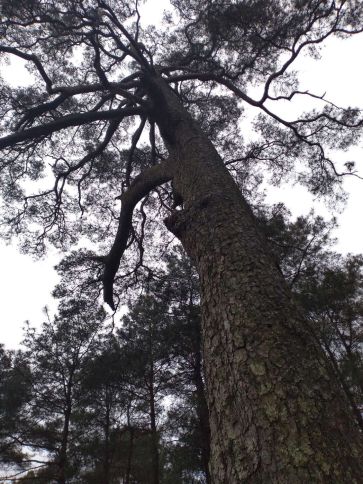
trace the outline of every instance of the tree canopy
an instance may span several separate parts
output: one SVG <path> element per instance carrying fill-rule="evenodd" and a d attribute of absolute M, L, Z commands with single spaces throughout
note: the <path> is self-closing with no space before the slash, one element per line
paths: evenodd
<path fill-rule="evenodd" d="M 111 303 L 111 286 L 126 244 L 134 248 L 134 261 L 123 273 L 144 265 L 144 232 L 152 229 L 155 221 L 145 221 L 145 205 L 157 206 L 165 216 L 172 205 L 173 194 L 167 189 L 159 189 L 156 196 L 145 200 L 139 208 L 138 222 L 131 226 L 132 211 L 140 200 L 152 189 L 172 178 L 165 143 L 165 129 L 157 119 L 162 108 L 150 93 L 148 77 L 157 73 L 173 90 L 183 104 L 198 121 L 219 151 L 232 174 L 246 192 L 251 191 L 266 167 L 278 178 L 293 173 L 315 193 L 325 194 L 342 179 L 331 157 L 333 149 L 345 149 L 360 136 L 362 124 L 360 112 L 357 108 L 341 108 L 316 93 L 299 90 L 298 75 L 293 70 L 295 60 L 304 53 L 319 56 L 319 46 L 330 36 L 346 37 L 362 30 L 362 6 L 357 1 L 244 1 L 238 2 L 172 1 L 161 26 L 144 25 L 141 4 L 129 2 L 78 1 L 50 2 L 17 0 L 2 3 L 0 51 L 4 59 L 14 56 L 25 61 L 32 78 L 30 87 L 13 88 L 2 81 L 1 100 L 3 136 L 0 142 L 3 154 L 1 165 L 5 233 L 22 235 L 27 251 L 44 252 L 47 239 L 58 247 L 67 248 L 85 234 L 100 245 L 98 263 L 106 262 L 103 278 L 106 300 Z M 286 119 L 276 114 L 275 103 L 303 96 L 317 100 L 315 109 L 294 119 Z M 254 128 L 258 136 L 251 141 L 236 135 L 239 120 L 246 106 L 255 108 L 256 117 Z M 347 159 L 345 174 L 355 173 L 354 163 Z M 119 219 L 114 199 L 119 196 L 123 202 Z M 44 177 L 49 188 L 39 189 L 35 181 Z M 248 94 L 252 86 L 257 93 L 254 97 Z"/>

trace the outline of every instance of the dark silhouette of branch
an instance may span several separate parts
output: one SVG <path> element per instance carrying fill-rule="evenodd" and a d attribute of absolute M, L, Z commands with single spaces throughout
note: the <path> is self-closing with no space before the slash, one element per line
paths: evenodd
<path fill-rule="evenodd" d="M 95 112 L 79 113 L 67 115 L 60 118 L 55 121 L 30 128 L 26 130 L 14 133 L 10 135 L 0 138 L 0 149 L 12 146 L 18 143 L 36 138 L 41 138 L 61 130 L 71 127 L 84 125 L 95 121 L 106 120 L 121 120 L 126 117 L 136 115 L 145 114 L 145 109 L 138 107 L 127 107 L 122 109 L 116 109 L 107 111 Z"/>
<path fill-rule="evenodd" d="M 15 127 L 16 132 L 17 131 L 24 128 L 26 126 L 31 125 L 34 120 L 41 115 L 54 110 L 58 108 L 69 96 L 61 94 L 53 100 L 28 109 L 27 110 L 22 118 L 18 122 Z"/>
<path fill-rule="evenodd" d="M 131 146 L 129 152 L 126 168 L 125 177 L 125 184 L 127 187 L 130 186 L 130 179 L 132 167 L 133 156 L 139 140 L 143 131 L 146 121 L 146 117 L 142 117 L 139 125 L 132 137 Z"/>
<path fill-rule="evenodd" d="M 128 190 L 118 197 L 121 201 L 121 208 L 117 233 L 113 244 L 109 253 L 105 258 L 105 265 L 103 277 L 104 301 L 114 310 L 115 308 L 113 300 L 113 284 L 121 259 L 126 248 L 132 223 L 132 219 L 133 211 L 138 202 L 142 200 L 151 190 L 172 179 L 171 160 L 168 159 L 156 165 L 151 166 L 135 178 Z"/>
<path fill-rule="evenodd" d="M 53 83 L 47 74 L 41 62 L 37 56 L 33 54 L 28 54 L 23 52 L 16 48 L 2 45 L 0 45 L 0 52 L 4 52 L 7 53 L 12 54 L 25 60 L 30 61 L 34 63 L 39 73 L 45 82 L 48 93 L 52 93 L 52 87 Z"/>

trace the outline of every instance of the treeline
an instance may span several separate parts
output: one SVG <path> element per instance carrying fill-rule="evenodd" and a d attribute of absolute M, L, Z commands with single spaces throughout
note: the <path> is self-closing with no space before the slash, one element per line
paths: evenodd
<path fill-rule="evenodd" d="M 4 482 L 50 483 L 155 484 L 208 483 L 209 437 L 208 411 L 204 394 L 198 277 L 184 254 L 177 248 L 164 257 L 142 285 L 142 290 L 130 298 L 127 312 L 115 328 L 107 319 L 103 310 L 96 311 L 86 298 L 62 297 L 57 317 L 47 319 L 40 329 L 26 328 L 22 349 L 18 351 L 0 350 L 0 460 Z M 279 205 L 268 211 L 261 212 L 259 219 L 272 248 L 274 256 L 311 328 L 331 361 L 358 422 L 363 431 L 363 363 L 362 354 L 363 280 L 362 276 L 363 258 L 359 256 L 341 256 L 331 251 L 330 231 L 334 225 L 318 217 L 300 217 L 294 222 L 289 222 L 289 214 L 283 206 Z"/>

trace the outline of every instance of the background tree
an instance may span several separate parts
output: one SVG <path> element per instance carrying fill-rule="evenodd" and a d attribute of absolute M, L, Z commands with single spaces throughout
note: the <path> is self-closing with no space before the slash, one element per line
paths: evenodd
<path fill-rule="evenodd" d="M 64 0 L 60 2 L 22 1 L 3 2 L 1 26 L 4 41 L 0 51 L 26 60 L 35 78 L 31 87 L 16 92 L 4 84 L 1 95 L 4 132 L 0 145 L 5 154 L 1 167 L 6 222 L 10 233 L 25 233 L 24 244 L 28 250 L 43 252 L 47 240 L 63 248 L 84 233 L 99 241 L 102 251 L 106 233 L 115 239 L 106 256 L 94 256 L 92 261 L 101 267 L 104 298 L 114 308 L 113 285 L 125 248 L 132 244 L 134 260 L 127 262 L 121 276 L 133 274 L 145 265 L 143 239 L 155 223 L 146 224 L 146 204 L 165 206 L 170 198 L 168 191 L 159 190 L 156 199 L 149 191 L 172 179 L 174 204 L 165 226 L 178 237 L 197 268 L 200 278 L 204 358 L 211 431 L 211 475 L 215 482 L 257 482 L 358 481 L 362 472 L 359 457 L 361 441 L 335 373 L 310 328 L 299 315 L 249 207 L 225 165 L 233 166 L 237 181 L 246 180 L 249 164 L 261 159 L 276 173 L 293 173 L 293 166 L 304 166 L 303 173 L 295 173 L 316 194 L 327 194 L 341 175 L 330 157 L 332 148 L 346 149 L 359 135 L 362 123 L 358 109 L 341 109 L 319 96 L 300 90 L 290 68 L 303 51 L 317 52 L 315 47 L 334 34 L 342 37 L 361 32 L 363 5 L 354 1 L 265 1 L 211 2 L 207 0 L 174 0 L 163 31 L 142 28 L 138 3 Z M 254 128 L 260 133 L 260 141 L 239 147 L 235 136 L 241 101 L 259 112 Z M 273 103 L 302 95 L 317 100 L 316 109 L 291 121 L 278 115 Z M 32 192 L 22 184 L 25 179 L 36 181 L 46 171 L 52 171 L 56 182 L 48 191 Z M 150 146 L 140 151 L 136 148 L 145 127 L 149 132 Z M 121 211 L 118 218 L 114 212 L 113 198 L 121 192 Z M 248 96 L 249 86 L 261 85 L 259 98 Z M 132 225 L 132 212 L 141 199 L 138 222 Z M 125 151 L 125 127 L 134 128 Z M 346 161 L 346 174 L 354 173 L 354 163 Z M 76 213 L 90 216 L 77 218 Z"/>
<path fill-rule="evenodd" d="M 290 219 L 290 214 L 283 205 L 279 204 L 267 210 L 260 208 L 260 223 L 270 243 L 277 262 L 291 288 L 299 305 L 322 347 L 330 358 L 355 415 L 358 424 L 362 429 L 362 389 L 360 381 L 362 377 L 361 320 L 361 305 L 362 263 L 361 256 L 348 255 L 344 257 L 330 249 L 334 241 L 331 237 L 331 232 L 336 223 L 334 219 L 328 222 L 312 213 L 306 217 L 298 217 L 293 223 Z"/>
<path fill-rule="evenodd" d="M 363 390 L 362 381 L 363 373 L 362 362 L 362 270 L 363 262 L 361 256 L 349 256 L 345 257 L 336 257 L 332 264 L 308 279 L 304 281 L 300 298 L 309 319 L 316 329 L 319 340 L 331 359 L 354 412 L 359 426 L 363 430 L 362 404 L 363 400 Z"/>
<path fill-rule="evenodd" d="M 109 484 L 118 480 L 125 472 L 125 457 L 122 464 L 118 454 L 127 454 L 128 441 L 124 442 L 124 436 L 129 430 L 125 417 L 130 404 L 129 394 L 126 389 L 125 376 L 129 369 L 124 367 L 126 360 L 122 356 L 119 347 L 111 333 L 101 335 L 98 339 L 96 352 L 89 354 L 86 363 L 82 369 L 82 385 L 81 392 L 84 399 L 85 405 L 76 409 L 74 417 L 75 424 L 79 429 L 79 438 L 76 444 L 77 452 L 79 459 L 83 464 L 79 479 L 85 482 L 102 482 Z"/>
<path fill-rule="evenodd" d="M 0 429 L 0 463 L 3 469 L 6 470 L 15 464 L 21 469 L 25 466 L 29 458 L 23 442 L 19 436 L 19 427 L 23 425 L 26 403 L 28 402 L 30 393 L 29 376 L 29 368 L 26 362 L 20 353 L 16 353 L 12 351 L 6 351 L 2 345 L 0 347 Z"/>
<path fill-rule="evenodd" d="M 209 484 L 210 478 L 208 465 L 210 456 L 210 434 L 208 412 L 205 393 L 205 382 L 202 365 L 203 361 L 201 339 L 201 321 L 198 276 L 190 261 L 180 247 L 176 247 L 165 256 L 166 269 L 163 275 L 159 273 L 152 286 L 155 295 L 164 307 L 168 309 L 170 330 L 174 336 L 172 351 L 178 377 L 176 386 L 171 390 L 177 400 L 168 415 L 168 421 L 165 427 L 171 439 L 176 438 L 176 445 L 168 445 L 166 452 L 172 461 L 169 472 L 171 481 L 177 482 L 192 481 L 197 474 L 202 475 Z"/>
<path fill-rule="evenodd" d="M 104 482 L 149 483 L 157 441 L 158 478 L 162 484 L 208 483 L 210 479 L 208 472 L 208 413 L 204 396 L 204 380 L 201 364 L 200 310 L 197 275 L 184 253 L 177 247 L 168 253 L 157 271 L 145 281 L 147 292 L 130 300 L 130 312 L 116 338 L 107 330 L 97 334 L 80 332 L 84 321 L 74 317 L 75 306 L 70 312 L 63 308 L 63 319 L 67 314 L 73 327 L 72 334 L 88 334 L 92 341 L 91 350 L 85 354 L 76 381 L 71 418 L 71 429 L 68 445 L 71 461 L 68 471 L 68 482 Z M 279 266 L 292 285 L 295 296 L 325 351 L 332 360 L 342 386 L 360 424 L 362 361 L 360 342 L 361 272 L 361 258 L 356 256 L 344 258 L 331 251 L 332 240 L 330 236 L 335 221 L 328 223 L 312 214 L 292 221 L 288 212 L 281 204 L 268 210 L 260 208 L 260 222 Z M 36 470 L 26 473 L 25 480 L 51 479 L 54 468 L 47 466 L 36 469 L 36 458 L 25 454 L 27 444 L 40 445 L 37 414 L 25 410 L 24 405 L 33 406 L 29 389 L 31 366 L 20 352 L 14 361 L 12 353 L 3 352 L 6 371 L 3 376 L 2 409 L 11 408 L 11 420 L 7 414 L 4 421 L 2 456 L 4 462 L 21 464 L 23 469 L 30 465 Z M 59 413 L 55 406 L 52 415 L 45 422 L 41 435 L 55 435 L 53 423 Z M 49 386 L 49 370 L 42 366 L 44 374 L 32 399 Z M 79 338 L 68 339 L 67 355 L 79 347 Z M 43 461 L 54 463 L 51 450 L 41 456 Z M 20 439 L 20 427 L 27 430 Z M 9 452 L 15 445 L 17 450 L 15 454 Z M 355 357 L 349 359 L 349 348 Z M 51 338 L 58 338 L 56 330 Z M 58 355 L 58 362 L 65 357 Z"/>
<path fill-rule="evenodd" d="M 31 449 L 32 456 L 21 461 L 25 468 L 33 462 L 32 467 L 41 470 L 35 474 L 60 483 L 68 482 L 77 471 L 77 459 L 73 460 L 69 454 L 70 447 L 79 438 L 78 430 L 72 423 L 74 408 L 82 406 L 83 396 L 80 392 L 80 371 L 88 353 L 94 351 L 94 336 L 99 329 L 103 315 L 102 310 L 92 315 L 84 311 L 85 307 L 81 301 L 67 301 L 62 307 L 57 317 L 44 323 L 40 333 L 28 326 L 23 343 L 25 349 L 21 356 L 29 371 L 21 373 L 21 385 L 29 390 L 22 408 L 12 407 L 16 421 L 13 425 L 11 438 L 25 449 Z M 7 399 L 13 393 L 8 390 Z"/>
<path fill-rule="evenodd" d="M 133 391 L 139 406 L 139 410 L 146 413 L 146 425 L 149 426 L 151 465 L 151 474 L 148 479 L 154 484 L 160 484 L 160 438 L 157 417 L 160 412 L 158 408 L 173 383 L 174 376 L 171 361 L 170 344 L 173 340 L 172 329 L 169 324 L 170 320 L 167 316 L 167 306 L 163 306 L 153 297 L 147 294 L 140 297 L 132 307 L 130 313 L 123 318 L 123 325 L 119 332 L 119 337 L 121 345 L 121 351 L 125 352 L 132 362 L 132 372 L 130 373 L 129 388 Z"/>

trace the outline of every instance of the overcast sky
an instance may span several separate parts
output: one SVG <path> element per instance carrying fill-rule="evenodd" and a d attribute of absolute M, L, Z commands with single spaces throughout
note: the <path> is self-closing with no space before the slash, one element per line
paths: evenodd
<path fill-rule="evenodd" d="M 0 242 L 0 261 L 1 327 L 0 342 L 11 348 L 17 347 L 22 338 L 22 329 L 25 320 L 29 320 L 36 326 L 44 320 L 43 308 L 46 304 L 54 307 L 50 294 L 57 280 L 57 276 L 53 268 L 58 259 L 57 255 L 54 251 L 46 259 L 34 261 L 29 256 L 18 254 L 15 240 L 13 246 L 6 246 Z M 361 59 L 363 50 L 363 34 L 345 41 L 330 39 L 323 50 L 321 61 L 305 60 L 299 63 L 302 90 L 308 89 L 317 94 L 326 93 L 326 98 L 341 106 L 352 106 L 363 107 L 363 68 Z M 334 234 L 338 239 L 336 249 L 343 253 L 351 252 L 356 253 L 363 252 L 363 231 L 362 224 L 363 198 L 363 181 L 349 176 L 344 182 L 346 189 L 350 195 L 344 211 L 338 216 L 339 228 Z M 317 202 L 299 186 L 286 186 L 269 190 L 267 199 L 270 203 L 283 202 L 290 208 L 294 216 L 305 214 L 313 207 L 324 216 L 331 217 L 331 213 L 323 203 Z M 17 62 L 4 72 L 4 77 L 11 79 L 14 84 L 21 85 L 27 78 L 26 72 L 21 63 Z M 363 175 L 363 146 L 361 145 L 347 154 L 343 154 L 341 162 L 355 160 L 358 168 Z M 155 2 L 150 2 L 148 14 L 151 19 L 151 11 L 155 6 Z M 280 109 L 289 110 L 289 106 L 285 105 Z"/>

